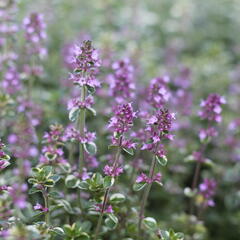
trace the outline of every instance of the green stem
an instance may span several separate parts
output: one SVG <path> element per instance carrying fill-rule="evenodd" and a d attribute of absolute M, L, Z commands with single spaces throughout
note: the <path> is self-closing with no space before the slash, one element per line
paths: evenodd
<path fill-rule="evenodd" d="M 84 109 L 80 109 L 79 117 L 78 122 L 78 126 L 81 137 L 83 137 L 84 139 L 85 133 L 85 127 L 86 113 L 86 109 L 82 108 Z M 79 145 L 79 160 L 78 165 L 80 174 L 82 171 L 82 169 L 84 165 L 84 146 L 81 142 Z M 86 97 L 86 86 L 82 86 L 81 91 L 81 101 L 85 101 Z"/>
<path fill-rule="evenodd" d="M 45 221 L 48 226 L 50 223 L 50 214 L 49 210 L 50 211 L 49 207 L 49 203 L 48 194 L 46 190 L 45 189 L 43 193 L 44 203 L 44 207 L 48 209 L 45 213 Z"/>
<path fill-rule="evenodd" d="M 141 229 L 142 221 L 144 217 L 145 208 L 149 194 L 151 189 L 152 183 L 149 183 L 145 189 L 141 203 L 139 216 L 138 227 L 138 240 L 141 239 Z M 154 156 L 152 160 L 151 167 L 149 171 L 149 178 L 152 179 L 153 177 L 156 164 L 157 160 L 155 156 Z"/>
<path fill-rule="evenodd" d="M 84 109 L 80 109 L 80 111 L 78 119 L 78 127 L 80 134 L 80 135 L 83 139 L 85 135 L 85 127 L 86 109 L 82 108 Z M 79 143 L 79 153 L 78 170 L 81 175 L 83 168 L 85 159 L 84 156 L 84 145 L 81 143 Z M 82 86 L 81 91 L 81 101 L 85 101 L 86 97 L 86 95 L 87 91 L 86 86 Z M 78 189 L 78 194 L 77 192 L 78 198 L 78 205 L 81 210 L 82 210 L 81 198 L 80 193 L 80 189 Z"/>
<path fill-rule="evenodd" d="M 102 223 L 103 215 L 104 215 L 104 211 L 106 207 L 108 201 L 108 197 L 111 190 L 111 187 L 109 187 L 105 192 L 103 201 L 101 210 L 97 225 L 95 232 L 94 239 L 95 240 L 97 240 Z M 122 136 L 120 139 L 120 146 L 118 146 L 117 152 L 115 156 L 115 159 L 113 165 L 113 171 L 117 168 L 121 152 L 121 146 Z"/>

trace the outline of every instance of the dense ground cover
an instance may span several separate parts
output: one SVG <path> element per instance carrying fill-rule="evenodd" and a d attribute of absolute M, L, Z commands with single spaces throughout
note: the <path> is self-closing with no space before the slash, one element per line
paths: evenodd
<path fill-rule="evenodd" d="M 105 0 L 91 0 L 87 1 L 71 0 L 32 1 L 28 0 L 0 0 L 0 206 L 0 239 L 15 240 L 50 239 L 137 240 L 150 239 L 179 240 L 236 240 L 240 238 L 240 192 L 239 188 L 240 172 L 240 140 L 239 136 L 240 120 L 240 35 L 238 31 L 240 22 L 240 1 L 204 0 L 199 1 L 185 0 L 172 1 L 140 0 L 123 1 Z"/>

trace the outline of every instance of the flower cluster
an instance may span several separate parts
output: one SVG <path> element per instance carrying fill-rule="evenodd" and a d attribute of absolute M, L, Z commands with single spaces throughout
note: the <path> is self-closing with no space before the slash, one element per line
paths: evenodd
<path fill-rule="evenodd" d="M 49 144 L 61 144 L 65 141 L 64 134 L 64 130 L 62 125 L 58 124 L 54 124 L 50 126 L 50 130 L 49 132 L 45 132 L 43 137 L 43 141 L 45 144 L 45 142 Z"/>
<path fill-rule="evenodd" d="M 165 154 L 165 152 L 162 144 L 160 144 L 161 140 L 164 138 L 171 140 L 173 139 L 173 135 L 168 133 L 171 129 L 173 120 L 175 119 L 175 115 L 174 113 L 170 113 L 169 110 L 165 109 L 161 109 L 156 112 L 156 114 L 148 118 L 146 125 L 145 132 L 145 142 L 142 147 L 141 149 L 144 150 L 146 149 L 152 152 L 158 156 L 162 158 Z"/>
<path fill-rule="evenodd" d="M 39 160 L 41 164 L 43 164 L 56 163 L 54 164 L 66 163 L 66 161 L 64 157 L 64 153 L 63 149 L 65 137 L 63 136 L 64 131 L 62 126 L 58 124 L 55 124 L 50 126 L 50 131 L 45 133 L 43 137 L 43 142 L 47 145 L 42 147 L 42 153 Z"/>
<path fill-rule="evenodd" d="M 146 174 L 142 173 L 138 176 L 137 177 L 136 182 L 139 183 L 146 183 L 150 184 L 154 182 L 159 182 L 160 184 L 162 176 L 161 173 L 158 173 L 154 176 L 152 178 L 147 176 Z"/>
<path fill-rule="evenodd" d="M 204 179 L 202 183 L 199 186 L 199 194 L 203 197 L 204 201 L 204 205 L 205 207 L 210 206 L 214 206 L 215 204 L 213 199 L 212 199 L 215 194 L 217 185 L 216 181 L 213 179 Z"/>
<path fill-rule="evenodd" d="M 200 105 L 202 108 L 203 109 L 199 111 L 199 115 L 202 119 L 206 119 L 210 121 L 221 122 L 222 118 L 221 116 L 221 112 L 222 110 L 221 105 L 226 103 L 226 100 L 221 96 L 217 94 L 213 93 L 209 95 L 206 100 L 202 100 L 201 104 Z"/>
<path fill-rule="evenodd" d="M 81 143 L 83 144 L 87 143 L 92 142 L 96 139 L 96 135 L 95 132 L 88 132 L 85 128 L 84 134 L 85 135 L 81 136 L 80 131 L 71 126 L 70 126 L 66 129 L 65 133 L 65 137 L 67 141 L 71 141 L 72 142 L 76 141 Z"/>
<path fill-rule="evenodd" d="M 10 188 L 9 190 L 9 194 L 11 197 L 13 202 L 16 207 L 22 209 L 26 207 L 27 205 L 27 197 L 26 192 L 28 189 L 28 188 L 27 184 L 14 183 Z"/>
<path fill-rule="evenodd" d="M 214 127 L 210 127 L 206 129 L 201 129 L 199 133 L 199 137 L 201 141 L 203 141 L 211 138 L 217 136 L 218 132 L 217 131 Z"/>
<path fill-rule="evenodd" d="M 30 54 L 39 54 L 40 57 L 42 57 L 46 56 L 47 52 L 46 47 L 45 49 L 42 45 L 42 43 L 46 38 L 46 31 L 45 33 L 46 26 L 43 15 L 41 14 L 36 13 L 32 13 L 29 17 L 27 17 L 23 20 L 23 24 L 25 31 L 25 37 L 28 43 L 29 43 L 28 50 Z"/>
<path fill-rule="evenodd" d="M 16 68 L 16 67 L 11 66 L 13 67 L 9 67 L 7 71 L 5 72 L 3 80 L 1 84 L 3 88 L 8 94 L 12 95 L 18 92 L 22 89 L 22 87 L 19 74 Z"/>
<path fill-rule="evenodd" d="M 98 53 L 96 49 L 92 47 L 92 45 L 91 41 L 87 40 L 88 41 L 83 41 L 83 42 L 80 46 L 76 45 L 74 51 L 74 55 L 72 59 L 72 64 L 74 68 L 74 73 L 70 73 L 70 80 L 74 82 L 74 84 L 76 84 L 82 86 L 87 85 L 91 87 L 98 87 L 100 84 L 98 80 L 96 79 L 96 75 L 100 66 L 100 61 L 98 55 Z"/>
<path fill-rule="evenodd" d="M 113 63 L 112 68 L 115 72 L 109 76 L 110 88 L 110 94 L 118 103 L 122 103 L 131 100 L 134 96 L 135 84 L 133 80 L 133 72 L 134 68 L 131 64 L 129 59 L 124 59 Z"/>
<path fill-rule="evenodd" d="M 109 205 L 105 207 L 104 212 L 105 213 L 113 213 L 113 210 L 111 205 Z M 99 212 L 103 211 L 102 210 L 103 205 L 101 204 L 96 204 L 95 207 L 95 211 Z"/>
<path fill-rule="evenodd" d="M 133 108 L 131 103 L 126 103 L 128 104 L 123 104 L 117 105 L 115 109 L 114 110 L 114 115 L 110 120 L 108 127 L 110 129 L 114 132 L 115 132 L 121 135 L 122 134 L 128 132 L 131 127 L 133 126 L 133 121 L 135 117 L 136 119 L 136 112 L 133 111 Z"/>
<path fill-rule="evenodd" d="M 48 212 L 49 210 L 49 209 L 43 206 L 39 203 L 38 203 L 34 206 L 34 210 L 39 210 L 43 212 Z"/>
<path fill-rule="evenodd" d="M 93 96 L 90 95 L 85 98 L 87 99 L 82 100 L 79 98 L 74 98 L 69 101 L 68 106 L 68 110 L 70 110 L 74 108 L 83 109 L 85 108 L 90 109 L 94 103 L 94 101 Z"/>
<path fill-rule="evenodd" d="M 121 167 L 117 167 L 106 165 L 103 170 L 105 174 L 105 175 L 113 177 L 117 177 L 118 176 L 122 173 L 123 173 L 123 168 Z"/>
<path fill-rule="evenodd" d="M 162 108 L 164 105 L 169 99 L 171 95 L 170 96 L 170 92 L 167 86 L 167 85 L 169 82 L 169 78 L 168 76 L 164 76 L 162 77 L 158 77 L 151 80 L 149 88 L 147 90 L 147 100 L 149 104 L 151 104 L 154 108 L 159 109 L 157 108 Z"/>

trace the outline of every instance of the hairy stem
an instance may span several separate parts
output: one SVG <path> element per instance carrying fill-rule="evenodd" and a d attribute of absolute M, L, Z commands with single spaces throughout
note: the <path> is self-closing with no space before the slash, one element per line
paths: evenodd
<path fill-rule="evenodd" d="M 141 238 L 141 229 L 142 221 L 144 217 L 145 208 L 149 194 L 151 189 L 152 183 L 148 184 L 144 191 L 143 196 L 140 207 L 139 217 L 138 226 L 138 238 L 136 239 L 140 240 Z M 151 166 L 149 172 L 149 178 L 152 179 L 153 177 L 156 164 L 157 160 L 155 156 L 154 156 L 152 160 Z"/>

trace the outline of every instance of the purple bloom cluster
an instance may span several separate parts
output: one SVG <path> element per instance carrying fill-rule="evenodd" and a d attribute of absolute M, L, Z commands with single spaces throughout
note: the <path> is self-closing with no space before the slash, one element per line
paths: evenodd
<path fill-rule="evenodd" d="M 30 54 L 39 54 L 40 57 L 43 57 L 47 55 L 47 49 L 42 46 L 42 42 L 47 38 L 46 33 L 45 28 L 46 30 L 46 24 L 45 24 L 43 15 L 38 13 L 33 13 L 28 17 L 27 17 L 23 20 L 23 24 L 25 31 L 25 37 L 27 41 L 29 44 L 27 47 Z"/>
<path fill-rule="evenodd" d="M 74 82 L 74 84 L 76 84 L 82 86 L 87 85 L 93 87 L 98 87 L 100 84 L 98 80 L 96 79 L 96 75 L 100 66 L 100 61 L 98 55 L 98 53 L 96 49 L 92 47 L 92 43 L 88 40 L 89 41 L 83 41 L 83 42 L 80 46 L 76 45 L 74 51 L 74 55 L 72 59 L 72 64 L 74 68 L 74 73 L 70 73 L 70 80 Z"/>
<path fill-rule="evenodd" d="M 67 141 L 71 141 L 71 142 L 75 141 L 79 142 L 83 144 L 87 143 L 92 142 L 96 139 L 96 135 L 95 132 L 88 132 L 85 128 L 85 131 L 84 136 L 81 136 L 80 131 L 71 126 L 70 126 L 66 129 L 65 133 L 65 137 Z"/>
<path fill-rule="evenodd" d="M 109 205 L 105 207 L 104 212 L 105 213 L 113 213 L 113 209 L 111 205 Z M 95 211 L 100 212 L 102 211 L 103 204 L 99 203 L 101 204 L 96 204 L 95 207 Z"/>
<path fill-rule="evenodd" d="M 17 67 L 12 66 L 11 67 L 10 66 L 6 72 L 5 72 L 2 83 L 1 84 L 3 88 L 8 94 L 12 95 L 18 92 L 22 89 L 22 87 L 19 74 L 16 68 Z"/>
<path fill-rule="evenodd" d="M 115 167 L 107 165 L 106 165 L 103 170 L 105 174 L 105 175 L 113 177 L 117 177 L 118 176 L 122 173 L 123 173 L 123 168 L 121 167 Z"/>
<path fill-rule="evenodd" d="M 149 88 L 147 90 L 147 100 L 149 104 L 151 104 L 154 108 L 159 109 L 157 108 L 162 108 L 167 101 L 168 103 L 168 101 L 170 97 L 170 92 L 167 86 L 167 85 L 169 82 L 169 78 L 168 76 L 164 76 L 162 77 L 158 77 L 151 80 Z"/>
<path fill-rule="evenodd" d="M 108 127 L 110 129 L 114 132 L 121 134 L 128 132 L 131 127 L 133 126 L 133 121 L 135 117 L 136 119 L 136 112 L 133 111 L 132 104 L 130 103 L 126 103 L 128 104 L 123 104 L 117 105 L 115 109 L 114 110 L 114 114 L 115 114 L 110 120 Z"/>
<path fill-rule="evenodd" d="M 0 15 L 0 47 L 6 43 L 6 38 L 7 38 L 17 32 L 19 28 L 18 29 L 18 25 L 14 22 L 14 18 L 13 18 L 16 12 L 16 2 L 13 0 L 14 1 L 10 1 L 6 0 L 1 2 Z"/>
<path fill-rule="evenodd" d="M 6 168 L 9 164 L 8 160 L 11 158 L 3 151 L 3 149 L 5 146 L 2 142 L 0 138 L 0 170 Z"/>
<path fill-rule="evenodd" d="M 157 173 L 156 175 L 151 178 L 146 175 L 147 174 L 142 173 L 137 177 L 136 182 L 139 183 L 146 183 L 150 184 L 154 182 L 159 182 L 160 184 L 162 176 L 161 173 Z"/>
<path fill-rule="evenodd" d="M 64 158 L 64 152 L 62 147 L 64 146 L 64 142 L 63 141 L 65 140 L 63 127 L 59 124 L 55 124 L 50 126 L 50 131 L 45 133 L 43 137 L 43 142 L 47 145 L 42 147 L 42 153 L 39 160 L 41 164 L 46 164 L 53 163 L 57 164 L 62 163 L 66 163 L 66 161 Z"/>
<path fill-rule="evenodd" d="M 134 68 L 131 64 L 129 59 L 124 59 L 113 63 L 112 68 L 115 72 L 109 76 L 110 90 L 110 94 L 118 103 L 122 103 L 131 100 L 135 96 L 134 92 L 135 88 L 135 84 L 133 80 L 133 72 Z"/>
<path fill-rule="evenodd" d="M 199 193 L 204 199 L 204 205 L 205 207 L 210 206 L 214 206 L 215 204 L 213 199 L 212 199 L 215 194 L 217 185 L 216 181 L 213 179 L 204 179 L 202 183 L 199 186 Z"/>
<path fill-rule="evenodd" d="M 34 210 L 39 210 L 43 212 L 48 212 L 49 210 L 49 209 L 45 207 L 38 203 L 34 206 Z"/>
<path fill-rule="evenodd" d="M 214 137 L 218 135 L 218 132 L 217 131 L 214 127 L 210 127 L 206 129 L 201 129 L 199 133 L 199 137 L 201 141 L 208 139 L 212 137 Z"/>
<path fill-rule="evenodd" d="M 14 183 L 9 189 L 9 195 L 11 196 L 12 200 L 16 207 L 17 207 L 21 209 L 25 208 L 27 205 L 27 197 L 26 192 L 28 189 L 28 188 L 27 184 Z"/>
<path fill-rule="evenodd" d="M 221 122 L 222 118 L 221 116 L 221 112 L 222 110 L 221 105 L 226 103 L 226 100 L 221 96 L 217 94 L 213 93 L 209 95 L 206 100 L 202 100 L 201 104 L 200 105 L 202 108 L 203 109 L 199 111 L 199 115 L 202 119 L 206 119 L 210 121 Z"/>
<path fill-rule="evenodd" d="M 74 98 L 69 101 L 68 106 L 68 110 L 70 110 L 74 108 L 92 108 L 90 107 L 94 104 L 94 100 L 93 96 L 89 95 L 90 96 L 87 96 L 85 100 L 81 101 L 80 98 Z"/>
<path fill-rule="evenodd" d="M 160 144 L 161 140 L 164 138 L 171 140 L 173 139 L 173 135 L 168 133 L 171 129 L 173 120 L 175 119 L 175 115 L 174 113 L 170 113 L 169 110 L 165 109 L 161 109 L 156 112 L 156 114 L 148 118 L 146 125 L 145 132 L 145 142 L 142 147 L 141 149 L 144 150 L 146 149 L 152 152 L 156 155 L 162 158 L 165 154 L 164 148 L 162 144 Z"/>

